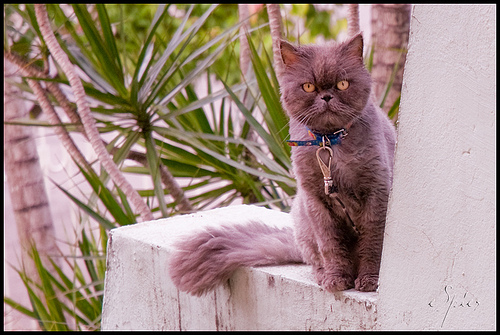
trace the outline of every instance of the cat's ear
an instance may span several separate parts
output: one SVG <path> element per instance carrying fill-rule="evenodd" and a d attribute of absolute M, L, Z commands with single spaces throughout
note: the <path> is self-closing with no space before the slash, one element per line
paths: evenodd
<path fill-rule="evenodd" d="M 363 40 L 362 33 L 359 33 L 345 43 L 344 49 L 348 56 L 355 58 L 359 58 L 359 59 L 363 60 Z"/>
<path fill-rule="evenodd" d="M 291 44 L 284 40 L 279 40 L 279 47 L 282 59 L 284 64 L 288 66 L 293 64 L 293 63 L 297 62 L 298 58 L 298 50 Z"/>

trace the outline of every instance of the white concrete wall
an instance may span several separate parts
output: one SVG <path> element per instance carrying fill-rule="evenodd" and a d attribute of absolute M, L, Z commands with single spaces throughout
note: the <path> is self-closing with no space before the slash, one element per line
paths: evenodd
<path fill-rule="evenodd" d="M 103 329 L 412 329 L 496 329 L 496 259 L 495 255 L 496 175 L 496 8 L 492 5 L 416 5 L 412 15 L 409 49 L 405 70 L 399 123 L 393 192 L 390 199 L 378 294 L 349 291 L 332 294 L 324 291 L 313 282 L 308 268 L 303 266 L 265 267 L 239 270 L 227 284 L 204 298 L 196 298 L 178 292 L 168 278 L 166 267 L 171 241 L 206 224 L 237 223 L 243 218 L 258 217 L 269 223 L 291 225 L 289 215 L 251 206 L 239 206 L 124 227 L 112 231 L 109 247 L 102 324 Z"/>
<path fill-rule="evenodd" d="M 384 329 L 496 329 L 496 259 L 495 255 L 496 175 L 496 11 L 495 5 L 415 5 L 412 15 L 408 55 L 405 67 L 395 163 L 393 191 L 390 199 L 380 277 L 378 305 L 379 321 Z"/>

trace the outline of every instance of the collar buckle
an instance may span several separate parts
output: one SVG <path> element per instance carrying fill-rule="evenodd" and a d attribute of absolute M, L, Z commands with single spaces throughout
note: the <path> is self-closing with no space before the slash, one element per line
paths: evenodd
<path fill-rule="evenodd" d="M 332 141 L 334 142 L 333 145 L 335 144 L 339 144 L 341 140 L 343 140 L 348 134 L 348 133 L 345 128 L 342 128 L 331 134 L 325 135 L 314 134 L 317 136 L 321 136 L 322 141 L 319 145 L 323 147 L 327 146 L 330 147 L 332 146 Z"/>
<path fill-rule="evenodd" d="M 348 133 L 346 129 L 344 128 L 342 128 L 332 134 L 335 135 L 336 135 L 340 133 L 340 138 L 343 139 L 348 135 Z"/>

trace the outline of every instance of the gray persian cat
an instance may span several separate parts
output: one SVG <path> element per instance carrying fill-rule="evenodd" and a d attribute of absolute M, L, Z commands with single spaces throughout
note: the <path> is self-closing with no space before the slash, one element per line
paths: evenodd
<path fill-rule="evenodd" d="M 244 225 L 211 227 L 177 243 L 169 265 L 170 276 L 178 289 L 200 296 L 227 280 L 236 269 L 243 266 L 272 265 L 297 262 L 311 264 L 313 273 L 319 285 L 331 292 L 354 288 L 360 291 L 373 291 L 377 289 L 387 204 L 392 182 L 392 169 L 395 144 L 395 130 L 388 118 L 371 100 L 371 78 L 363 63 L 363 37 L 359 34 L 346 42 L 315 45 L 294 46 L 282 40 L 280 46 L 284 69 L 280 76 L 282 103 L 290 118 L 290 134 L 292 149 L 293 171 L 299 184 L 291 213 L 295 227 L 282 229 L 254 222 Z"/>

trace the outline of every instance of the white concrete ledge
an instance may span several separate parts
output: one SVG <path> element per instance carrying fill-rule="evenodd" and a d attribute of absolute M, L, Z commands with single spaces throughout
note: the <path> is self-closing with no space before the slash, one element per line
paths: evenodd
<path fill-rule="evenodd" d="M 167 271 L 167 265 L 172 243 L 180 237 L 209 225 L 245 223 L 249 219 L 259 219 L 269 225 L 284 226 L 292 224 L 289 214 L 254 206 L 240 205 L 153 221 L 111 230 L 108 247 L 108 261 L 105 286 L 102 326 L 103 330 L 306 330 L 375 329 L 377 320 L 376 293 L 364 293 L 352 290 L 333 294 L 324 290 L 313 281 L 310 267 L 305 265 L 271 266 L 239 269 L 227 283 L 204 297 L 195 297 L 178 291 L 170 280 Z"/>

